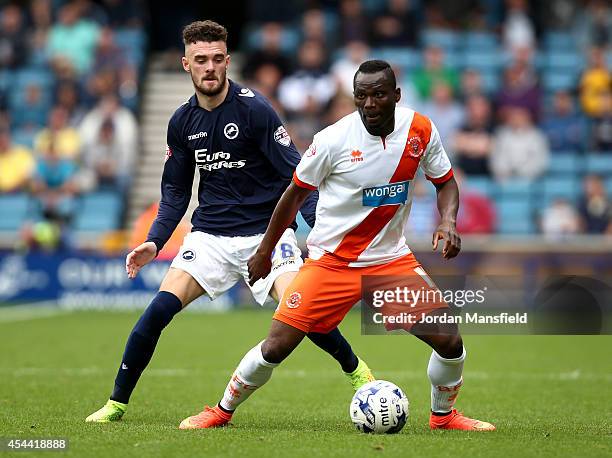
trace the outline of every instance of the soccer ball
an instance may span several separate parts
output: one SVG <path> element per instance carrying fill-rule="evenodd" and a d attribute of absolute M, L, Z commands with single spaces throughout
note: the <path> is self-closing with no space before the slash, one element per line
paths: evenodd
<path fill-rule="evenodd" d="M 357 390 L 350 404 L 350 416 L 353 423 L 359 431 L 366 433 L 387 434 L 396 433 L 400 431 L 406 423 L 409 413 L 409 402 L 404 392 L 397 386 L 390 382 L 382 380 L 375 380 L 364 385 Z"/>

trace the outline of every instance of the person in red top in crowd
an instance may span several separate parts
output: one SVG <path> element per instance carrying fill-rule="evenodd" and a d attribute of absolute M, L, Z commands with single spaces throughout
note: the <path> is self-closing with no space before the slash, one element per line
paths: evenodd
<path fill-rule="evenodd" d="M 456 225 L 459 232 L 463 234 L 490 234 L 495 231 L 496 221 L 496 212 L 494 204 L 489 197 L 470 187 L 469 180 L 465 177 L 460 169 L 454 168 L 454 172 L 455 178 L 461 190 L 461 204 L 458 212 Z"/>

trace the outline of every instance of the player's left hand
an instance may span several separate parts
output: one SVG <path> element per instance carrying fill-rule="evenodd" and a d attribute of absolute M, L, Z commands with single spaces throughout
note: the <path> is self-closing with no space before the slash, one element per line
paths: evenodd
<path fill-rule="evenodd" d="M 443 258 L 450 259 L 458 255 L 461 249 L 461 240 L 454 223 L 446 222 L 442 222 L 437 228 L 433 235 L 432 245 L 434 251 L 437 249 L 439 240 L 444 240 L 444 245 L 442 251 Z"/>
<path fill-rule="evenodd" d="M 250 258 L 247 263 L 249 274 L 249 285 L 253 285 L 258 279 L 264 278 L 270 273 L 272 265 L 271 257 L 271 253 L 264 253 L 256 251 L 254 255 Z"/>

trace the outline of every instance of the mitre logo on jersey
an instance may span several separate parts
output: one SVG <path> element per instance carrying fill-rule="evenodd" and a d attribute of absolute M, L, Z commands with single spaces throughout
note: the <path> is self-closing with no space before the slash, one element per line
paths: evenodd
<path fill-rule="evenodd" d="M 351 157 L 351 163 L 362 162 L 364 161 L 363 153 L 359 150 L 354 150 L 350 153 Z"/>
<path fill-rule="evenodd" d="M 288 298 L 286 302 L 287 307 L 292 309 L 295 308 L 299 307 L 301 304 L 301 293 L 297 292 L 293 292 Z"/>
<path fill-rule="evenodd" d="M 278 143 L 286 147 L 288 147 L 291 143 L 291 139 L 288 133 L 282 124 L 275 130 L 274 135 L 274 140 Z"/>
<path fill-rule="evenodd" d="M 378 207 L 388 205 L 405 204 L 408 197 L 408 190 L 410 181 L 402 181 L 404 182 L 391 183 L 386 185 L 367 188 L 363 189 L 362 201 L 362 205 L 368 207 Z"/>
<path fill-rule="evenodd" d="M 229 161 L 231 158 L 231 154 L 221 151 L 214 153 L 208 153 L 206 149 L 197 149 L 195 152 L 195 161 L 198 168 L 209 171 L 216 170 L 223 168 L 243 168 L 246 164 L 246 160 L 233 161 Z"/>
<path fill-rule="evenodd" d="M 410 156 L 415 158 L 419 158 L 423 155 L 424 151 L 420 137 L 416 136 L 408 138 L 408 143 L 407 148 Z"/>

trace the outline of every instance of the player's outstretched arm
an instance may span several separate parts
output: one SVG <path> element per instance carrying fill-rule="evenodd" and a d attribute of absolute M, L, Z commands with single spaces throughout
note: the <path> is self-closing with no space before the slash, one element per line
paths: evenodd
<path fill-rule="evenodd" d="M 280 199 L 276 206 L 262 241 L 254 255 L 248 260 L 249 280 L 249 284 L 252 285 L 260 278 L 265 278 L 269 273 L 271 269 L 271 256 L 274 248 L 284 232 L 294 220 L 298 211 L 312 190 L 298 186 L 292 181 Z"/>
<path fill-rule="evenodd" d="M 437 249 L 439 240 L 444 240 L 444 245 L 442 250 L 442 254 L 445 259 L 450 259 L 457 256 L 461 248 L 461 240 L 456 228 L 456 220 L 459 204 L 459 192 L 457 184 L 453 176 L 448 181 L 436 186 L 437 192 L 437 206 L 442 220 L 433 235 L 432 245 L 434 251 Z"/>
<path fill-rule="evenodd" d="M 130 279 L 135 278 L 141 268 L 155 258 L 157 253 L 157 248 L 154 242 L 145 242 L 132 250 L 126 257 L 126 271 Z"/>

